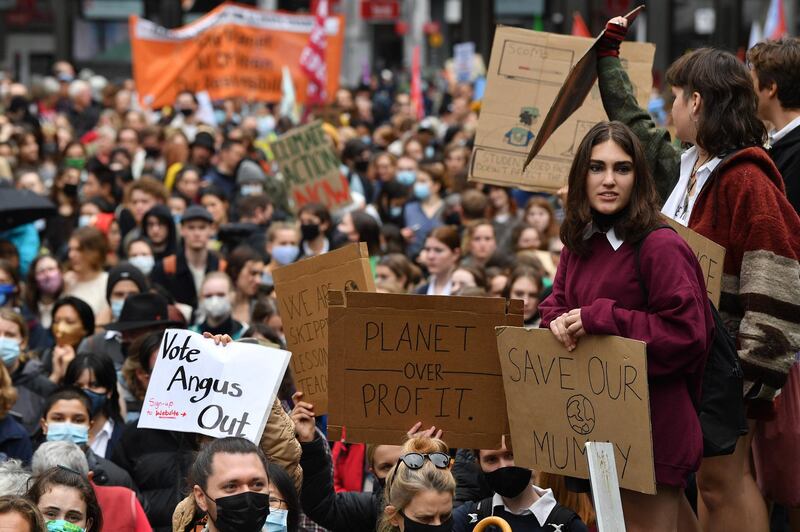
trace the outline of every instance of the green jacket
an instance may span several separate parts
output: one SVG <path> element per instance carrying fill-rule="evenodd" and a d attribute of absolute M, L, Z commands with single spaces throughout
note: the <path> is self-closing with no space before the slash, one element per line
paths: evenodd
<path fill-rule="evenodd" d="M 640 107 L 636 100 L 631 82 L 618 57 L 603 57 L 598 60 L 597 66 L 599 87 L 604 108 L 610 120 L 619 121 L 630 127 L 639 139 L 641 143 L 663 205 L 678 181 L 680 170 L 680 151 L 673 145 L 668 130 L 656 126 L 648 112 Z"/>

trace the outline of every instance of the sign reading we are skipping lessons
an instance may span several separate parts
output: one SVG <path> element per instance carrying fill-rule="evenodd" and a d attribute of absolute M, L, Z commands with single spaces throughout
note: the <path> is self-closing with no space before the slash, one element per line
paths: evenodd
<path fill-rule="evenodd" d="M 187 330 L 167 329 L 159 347 L 137 427 L 203 434 L 218 438 L 230 436 L 246 438 L 258 445 L 279 387 L 292 353 L 251 343 L 232 342 L 227 345 L 215 345 L 214 341 Z"/>
<path fill-rule="evenodd" d="M 503 435 L 509 432 L 494 327 L 498 325 L 522 325 L 522 301 L 489 298 L 334 292 L 329 293 L 329 437 L 336 440 L 345 426 L 347 441 L 394 445 L 403 439 L 408 429 L 420 420 L 426 428 L 433 425 L 444 430 L 449 445 L 467 448 L 499 448 Z"/>
<path fill-rule="evenodd" d="M 329 355 L 328 340 L 328 290 L 363 291 L 376 291 L 370 267 L 368 250 L 365 243 L 351 244 L 325 254 L 305 259 L 277 269 L 273 273 L 276 296 L 288 347 L 292 352 L 292 370 L 296 387 L 304 393 L 304 401 L 313 404 L 317 415 L 328 413 L 328 359 Z"/>
<path fill-rule="evenodd" d="M 512 442 L 516 465 L 556 474 L 589 479 L 585 442 L 590 441 L 613 443 L 620 487 L 650 494 L 655 494 L 655 481 L 645 343 L 613 336 L 587 336 L 580 339 L 575 350 L 570 352 L 546 329 L 527 329 L 515 327 L 498 327 L 496 337 L 502 371 Z"/>

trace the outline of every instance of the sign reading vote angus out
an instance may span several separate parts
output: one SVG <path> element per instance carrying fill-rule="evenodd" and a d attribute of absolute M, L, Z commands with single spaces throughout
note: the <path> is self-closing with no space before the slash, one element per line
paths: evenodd
<path fill-rule="evenodd" d="M 433 425 L 444 430 L 448 444 L 455 447 L 478 448 L 498 448 L 508 426 L 494 327 L 501 325 L 522 325 L 521 301 L 512 301 L 508 312 L 504 299 L 329 292 L 330 401 L 328 430 L 330 439 L 337 439 L 344 425 L 348 440 L 384 444 L 397 444 L 402 441 L 408 429 L 420 420 L 426 428 Z"/>
<path fill-rule="evenodd" d="M 588 336 L 580 339 L 575 350 L 568 352 L 548 329 L 529 330 L 513 327 L 499 327 L 496 332 L 515 459 L 518 465 L 561 475 L 589 478 L 588 464 L 585 447 L 587 441 L 607 441 L 613 443 L 620 486 L 624 488 L 650 494 L 655 494 L 655 478 L 653 458 L 645 343 L 611 336 Z"/>
<path fill-rule="evenodd" d="M 324 415 L 328 410 L 328 290 L 359 291 L 376 291 L 370 267 L 366 243 L 352 244 L 326 254 L 306 259 L 273 271 L 276 294 L 288 348 L 292 351 L 292 371 L 297 388 L 304 393 L 304 400 L 313 404 L 317 415 Z"/>
<path fill-rule="evenodd" d="M 287 368 L 291 353 L 281 350 L 249 343 L 233 342 L 225 346 L 215 344 L 213 340 L 204 338 L 199 334 L 184 330 L 167 329 L 159 349 L 137 427 L 205 434 L 217 438 L 232 436 L 245 438 L 255 443 L 259 442 L 280 383 Z"/>
<path fill-rule="evenodd" d="M 317 121 L 309 125 L 292 129 L 270 145 L 273 154 L 290 189 L 290 194 L 296 210 L 308 203 L 321 203 L 332 210 L 349 205 L 351 201 L 348 181 L 340 171 L 341 163 L 321 126 L 321 122 Z"/>

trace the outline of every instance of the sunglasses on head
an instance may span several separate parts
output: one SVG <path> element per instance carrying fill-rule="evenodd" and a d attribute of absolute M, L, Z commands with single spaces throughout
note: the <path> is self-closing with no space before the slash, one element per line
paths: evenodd
<path fill-rule="evenodd" d="M 417 470 L 422 468 L 426 459 L 430 461 L 437 469 L 445 469 L 449 467 L 450 463 L 450 455 L 441 452 L 425 453 L 412 452 L 403 455 L 399 458 L 398 463 L 402 462 L 406 467 L 413 470 Z"/>

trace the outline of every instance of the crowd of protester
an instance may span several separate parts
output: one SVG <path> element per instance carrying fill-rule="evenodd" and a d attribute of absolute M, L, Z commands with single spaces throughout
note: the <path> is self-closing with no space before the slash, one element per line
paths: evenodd
<path fill-rule="evenodd" d="M 192 92 L 180 92 L 173 107 L 153 110 L 140 106 L 131 80 L 115 83 L 59 61 L 50 75 L 29 86 L 0 79 L 0 195 L 15 187 L 49 198 L 56 208 L 50 216 L 0 230 L 0 528 L 37 531 L 198 530 L 471 531 L 483 517 L 500 516 L 516 530 L 594 530 L 596 519 L 586 483 L 516 466 L 512 449 L 450 449 L 443 431 L 415 425 L 397 445 L 366 445 L 326 441 L 325 425 L 286 373 L 260 443 L 136 427 L 164 328 L 186 327 L 216 342 L 242 341 L 287 346 L 273 286 L 274 270 L 354 242 L 365 242 L 379 293 L 522 299 L 525 327 L 547 327 L 570 350 L 587 334 L 612 334 L 647 341 L 657 496 L 621 490 L 628 530 L 769 530 L 769 501 L 775 530 L 800 530 L 800 462 L 797 455 L 775 457 L 751 442 L 778 414 L 800 403 L 800 391 L 783 384 L 800 369 L 800 274 L 800 43 L 794 39 L 759 44 L 749 52 L 747 66 L 725 51 L 703 49 L 683 55 L 666 73 L 673 97 L 669 115 L 641 110 L 617 53 L 626 31 L 623 19 L 613 20 L 598 48 L 601 99 L 611 120 L 592 127 L 577 150 L 566 187 L 554 195 L 475 183 L 466 177 L 480 109 L 470 83 L 457 83 L 443 74 L 428 84 L 421 121 L 402 82 L 388 74 L 355 89 L 339 89 L 332 104 L 311 110 L 306 119 L 320 119 L 350 187 L 351 206 L 333 212 L 318 202 L 296 205 L 268 144 L 297 125 L 276 106 L 229 99 L 204 110 Z M 734 453 L 706 458 L 696 407 L 713 338 L 723 327 L 736 339 L 744 373 L 747 419 Z M 719 321 L 715 322 L 698 260 L 677 234 L 662 227 L 666 216 L 687 225 L 726 248 Z M 680 150 L 661 121 L 667 119 L 676 139 L 693 147 Z"/>

